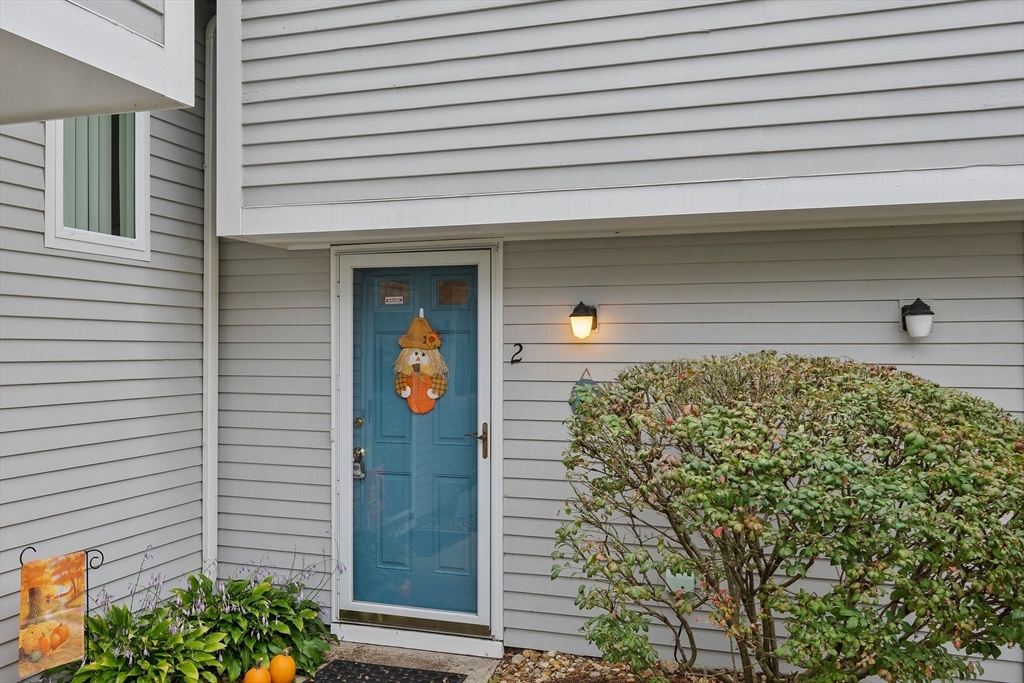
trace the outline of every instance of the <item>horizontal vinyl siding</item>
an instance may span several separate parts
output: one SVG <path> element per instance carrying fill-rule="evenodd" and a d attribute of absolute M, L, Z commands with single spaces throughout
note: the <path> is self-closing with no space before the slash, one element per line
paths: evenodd
<path fill-rule="evenodd" d="M 163 44 L 165 31 L 164 0 L 74 0 L 75 4 L 82 6 L 114 22 L 159 44 Z"/>
<path fill-rule="evenodd" d="M 259 206 L 793 176 L 1024 164 L 1024 58 L 1024 4 L 995 0 L 839 0 L 823 2 L 740 0 L 636 0 L 529 2 L 464 2 L 405 0 L 370 4 L 247 2 L 242 4 L 243 205 Z"/>
<path fill-rule="evenodd" d="M 44 125 L 35 123 L 0 128 L 0 534 L 0 680 L 16 680 L 19 580 L 18 555 L 29 544 L 38 550 L 29 557 L 44 557 L 94 547 L 104 551 L 105 564 L 89 574 L 93 597 L 101 586 L 117 597 L 125 595 L 148 545 L 156 558 L 146 563 L 145 574 L 160 573 L 168 583 L 201 567 L 201 497 L 203 153 L 204 35 L 209 13 L 196 8 L 196 106 L 192 109 L 151 113 L 151 263 L 130 262 L 44 248 Z"/>
<path fill-rule="evenodd" d="M 221 244 L 220 278 L 219 479 L 219 566 L 223 577 L 244 571 L 258 563 L 288 572 L 289 568 L 329 560 L 331 555 L 330 342 L 330 264 L 328 252 L 291 253 L 268 247 L 226 241 Z M 329 603 L 330 597 L 325 591 L 319 598 Z"/>
<path fill-rule="evenodd" d="M 595 653 L 579 633 L 584 618 L 572 602 L 579 584 L 569 578 L 549 579 L 555 530 L 569 492 L 560 458 L 566 445 L 567 398 L 571 385 L 587 368 L 596 380 L 608 380 L 625 365 L 644 361 L 775 349 L 792 353 L 845 356 L 864 361 L 887 363 L 991 400 L 1019 418 L 1024 417 L 1024 223 L 1013 222 L 964 225 L 916 226 L 506 243 L 504 283 L 504 358 L 512 356 L 512 343 L 523 343 L 522 363 L 504 369 L 504 603 L 506 645 Z M 936 311 L 933 332 L 926 340 L 912 341 L 899 328 L 899 302 L 908 303 L 920 296 Z M 598 306 L 600 328 L 586 342 L 573 339 L 566 318 L 573 304 L 579 300 Z M 704 664 L 731 665 L 728 643 L 704 623 L 694 624 Z M 1020 681 L 1020 650 L 988 664 L 983 681 Z M 670 633 L 656 627 L 650 637 L 669 658 Z"/>

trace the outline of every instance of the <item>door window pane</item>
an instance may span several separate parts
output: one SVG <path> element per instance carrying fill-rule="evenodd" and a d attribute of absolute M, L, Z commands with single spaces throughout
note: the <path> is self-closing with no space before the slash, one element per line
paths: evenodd
<path fill-rule="evenodd" d="M 378 292 L 377 301 L 377 306 L 404 306 L 411 305 L 410 300 L 409 283 L 408 279 L 385 279 L 377 279 L 377 288 Z"/>
<path fill-rule="evenodd" d="M 468 278 L 451 279 L 446 278 L 442 279 L 435 279 L 435 305 L 442 306 L 465 307 L 469 305 L 470 291 L 470 282 Z"/>

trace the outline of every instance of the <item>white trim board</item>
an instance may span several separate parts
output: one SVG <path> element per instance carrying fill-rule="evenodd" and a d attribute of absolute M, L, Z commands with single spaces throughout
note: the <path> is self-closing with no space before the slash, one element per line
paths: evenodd
<path fill-rule="evenodd" d="M 148 262 L 151 258 L 150 237 L 152 220 L 150 210 L 151 193 L 150 176 L 150 112 L 136 112 L 135 116 L 135 166 L 134 170 L 135 238 L 128 238 L 67 227 L 64 220 L 64 173 L 63 144 L 64 126 L 62 121 L 45 121 L 45 182 L 44 245 L 49 248 Z"/>
<path fill-rule="evenodd" d="M 242 208 L 240 232 L 221 231 L 247 240 L 293 248 L 424 238 L 501 237 L 505 239 L 534 239 L 545 236 L 593 235 L 618 231 L 704 231 L 750 229 L 760 225 L 777 228 L 806 225 L 916 223 L 942 221 L 944 217 L 1002 220 L 1020 216 L 1024 210 L 1024 166 L 988 166 L 980 167 L 803 177 L 747 179 L 699 183 L 543 191 L 502 194 Z"/>
<path fill-rule="evenodd" d="M 217 169 L 216 196 L 217 236 L 236 236 L 241 234 L 242 178 L 241 170 L 242 148 L 242 80 L 241 57 L 241 2 L 219 2 L 218 7 L 218 18 L 216 48 L 217 80 L 216 87 L 216 155 L 220 162 Z"/>

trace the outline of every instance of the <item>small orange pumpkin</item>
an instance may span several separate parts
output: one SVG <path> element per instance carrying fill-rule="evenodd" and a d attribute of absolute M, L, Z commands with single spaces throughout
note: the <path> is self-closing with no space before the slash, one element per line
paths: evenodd
<path fill-rule="evenodd" d="M 61 642 L 66 642 L 69 638 L 69 628 L 66 624 L 62 623 L 57 626 L 54 632 L 60 636 Z"/>
<path fill-rule="evenodd" d="M 289 654 L 290 650 L 286 649 L 281 653 L 272 658 L 269 667 L 270 677 L 271 683 L 293 683 L 296 675 L 296 665 L 295 661 Z"/>
<path fill-rule="evenodd" d="M 51 640 L 50 636 L 40 636 L 37 644 L 37 648 L 44 656 L 50 651 L 51 647 Z"/>
<path fill-rule="evenodd" d="M 262 668 L 261 662 L 257 661 L 254 667 L 248 670 L 244 676 L 243 683 L 272 683 L 271 675 L 269 670 Z"/>
<path fill-rule="evenodd" d="M 50 636 L 50 644 L 51 650 L 56 650 L 63 642 L 59 634 L 55 630 Z"/>

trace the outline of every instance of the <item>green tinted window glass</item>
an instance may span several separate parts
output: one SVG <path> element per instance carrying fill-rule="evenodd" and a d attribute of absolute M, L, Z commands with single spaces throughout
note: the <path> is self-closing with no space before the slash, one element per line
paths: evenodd
<path fill-rule="evenodd" d="M 64 226 L 72 228 L 130 238 L 135 238 L 135 114 L 130 114 L 81 117 L 64 120 Z"/>

